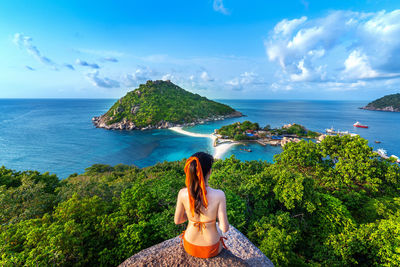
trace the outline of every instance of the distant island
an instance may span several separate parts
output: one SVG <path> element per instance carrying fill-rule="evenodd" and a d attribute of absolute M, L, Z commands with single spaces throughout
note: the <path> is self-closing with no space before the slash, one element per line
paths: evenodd
<path fill-rule="evenodd" d="M 115 103 L 106 113 L 100 116 L 91 118 L 95 127 L 116 130 L 140 130 L 170 128 L 177 126 L 189 126 L 215 120 L 221 120 L 227 118 L 244 116 L 241 113 L 226 105 L 208 99 L 197 94 L 190 93 L 168 80 L 166 81 L 158 80 L 154 81 L 148 80 L 146 84 L 142 84 L 136 89 L 129 92 Z"/>
<path fill-rule="evenodd" d="M 258 143 L 264 146 L 268 144 L 274 146 L 283 146 L 291 142 L 300 142 L 301 138 L 318 139 L 319 142 L 327 136 L 320 133 L 308 130 L 303 126 L 295 123 L 284 125 L 280 128 L 271 128 L 269 124 L 262 128 L 260 127 L 258 123 L 254 123 L 250 121 L 245 121 L 243 122 L 237 122 L 229 125 L 223 126 L 219 129 L 215 130 L 216 139 L 214 145 L 215 146 L 222 143 L 233 142 L 239 143 L 253 141 Z"/>
<path fill-rule="evenodd" d="M 387 95 L 383 97 L 373 101 L 364 107 L 360 108 L 363 109 L 368 110 L 383 111 L 396 112 L 400 112 L 400 93 L 395 94 Z"/>

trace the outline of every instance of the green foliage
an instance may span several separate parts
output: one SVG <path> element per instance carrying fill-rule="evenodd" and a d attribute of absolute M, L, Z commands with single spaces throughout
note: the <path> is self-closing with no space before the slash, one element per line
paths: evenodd
<path fill-rule="evenodd" d="M 294 251 L 296 245 L 300 240 L 300 229 L 297 222 L 294 220 L 289 212 L 284 212 L 278 211 L 277 213 L 262 217 L 259 221 L 255 221 L 253 225 L 253 230 L 249 233 L 249 237 L 257 241 L 258 246 L 270 259 L 273 263 L 284 266 L 295 265 L 300 265 L 305 264 L 298 257 Z"/>
<path fill-rule="evenodd" d="M 223 126 L 217 130 L 217 133 L 223 136 L 236 141 L 245 140 L 249 140 L 268 137 L 266 135 L 294 135 L 298 137 L 306 137 L 314 139 L 320 135 L 319 133 L 307 130 L 304 126 L 298 124 L 294 124 L 289 127 L 275 128 L 271 129 L 270 125 L 265 126 L 264 128 L 260 128 L 259 123 L 253 123 L 249 121 L 242 122 L 236 122 L 232 124 Z M 246 132 L 260 131 L 258 130 L 264 130 L 257 133 L 253 136 L 246 135 Z"/>
<path fill-rule="evenodd" d="M 223 136 L 227 136 L 228 138 L 233 139 L 237 141 L 242 140 L 254 139 L 255 138 L 246 135 L 246 131 L 255 131 L 260 129 L 259 124 L 257 123 L 253 123 L 249 121 L 246 121 L 242 122 L 238 122 L 228 125 L 224 126 L 217 130 L 217 133 Z"/>
<path fill-rule="evenodd" d="M 288 127 L 283 127 L 274 129 L 270 129 L 271 133 L 277 135 L 294 135 L 298 137 L 302 137 L 315 138 L 319 136 L 320 134 L 317 132 L 311 131 L 306 129 L 304 126 L 295 123 Z"/>
<path fill-rule="evenodd" d="M 394 107 L 392 108 L 398 111 L 400 110 L 400 93 L 398 93 L 396 94 L 387 95 L 383 97 L 373 101 L 369 103 L 366 107 L 366 108 L 370 108 L 374 109 L 376 108 L 383 109 L 387 107 Z"/>
<path fill-rule="evenodd" d="M 59 183 L 59 181 L 57 177 L 48 173 L 41 174 L 36 171 L 31 171 L 17 172 L 9 170 L 2 166 L 0 170 L 0 224 L 13 223 L 23 220 L 43 217 L 42 216 L 47 212 L 51 212 L 56 203 L 55 190 Z"/>
<path fill-rule="evenodd" d="M 228 218 L 231 224 L 239 229 L 271 259 L 276 266 L 344 266 L 353 265 L 376 266 L 398 266 L 400 262 L 400 166 L 376 156 L 365 140 L 358 137 L 332 137 L 327 138 L 319 144 L 308 141 L 287 144 L 281 154 L 276 156 L 274 164 L 261 161 L 241 161 L 233 157 L 215 161 L 209 183 L 213 187 L 223 190 L 226 194 Z M 124 165 L 111 166 L 95 164 L 80 175 L 73 175 L 60 182 L 53 174 L 33 172 L 17 172 L 1 167 L 0 172 L 0 266 L 115 266 L 139 251 L 177 235 L 184 229 L 184 225 L 175 226 L 173 219 L 178 191 L 184 187 L 183 161 L 166 162 L 142 169 Z"/>
<path fill-rule="evenodd" d="M 128 93 L 120 99 L 107 111 L 106 115 L 108 119 L 107 124 L 119 122 L 125 119 L 132 122 L 139 127 L 144 127 L 150 125 L 154 126 L 162 122 L 168 122 L 180 124 L 194 122 L 200 119 L 204 119 L 215 116 L 232 114 L 236 111 L 228 106 L 208 99 L 197 94 L 191 93 L 168 81 L 147 81 L 147 84 L 142 84 L 136 89 Z"/>

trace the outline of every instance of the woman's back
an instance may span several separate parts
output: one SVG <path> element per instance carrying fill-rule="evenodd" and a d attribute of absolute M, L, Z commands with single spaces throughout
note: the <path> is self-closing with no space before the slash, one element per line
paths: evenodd
<path fill-rule="evenodd" d="M 196 257 L 207 258 L 216 256 L 222 250 L 222 246 L 225 246 L 223 241 L 224 237 L 221 236 L 216 226 L 217 218 L 219 222 L 219 227 L 222 232 L 228 232 L 229 226 L 226 211 L 226 203 L 225 194 L 220 190 L 213 189 L 208 186 L 208 180 L 211 174 L 211 168 L 213 161 L 212 156 L 203 152 L 199 152 L 194 154 L 186 161 L 184 169 L 186 176 L 185 184 L 186 188 L 180 190 L 178 196 L 174 222 L 180 224 L 189 221 L 187 228 L 181 236 L 184 248 L 187 253 Z"/>
<path fill-rule="evenodd" d="M 186 240 L 194 244 L 203 246 L 215 244 L 220 238 L 220 234 L 216 226 L 217 218 L 221 227 L 221 224 L 227 224 L 227 220 L 225 210 L 226 205 L 225 196 L 223 191 L 207 187 L 207 195 L 208 205 L 207 209 L 201 207 L 202 214 L 198 214 L 194 213 L 194 218 L 190 212 L 189 199 L 187 188 L 182 189 L 179 193 L 186 213 L 189 221 L 185 234 Z"/>

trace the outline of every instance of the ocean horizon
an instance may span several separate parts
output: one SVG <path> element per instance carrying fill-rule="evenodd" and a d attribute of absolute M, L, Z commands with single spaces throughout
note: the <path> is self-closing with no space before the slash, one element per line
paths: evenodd
<path fill-rule="evenodd" d="M 125 164 L 145 167 L 153 165 L 159 162 L 179 160 L 199 151 L 213 152 L 211 139 L 185 136 L 167 129 L 143 131 L 113 131 L 97 128 L 92 124 L 91 117 L 103 114 L 112 106 L 116 99 L 63 98 L 7 99 L 2 98 L 0 102 L 0 165 L 20 171 L 27 170 L 35 170 L 53 173 L 63 179 L 74 173 L 83 173 L 86 168 L 94 164 Z M 399 113 L 362 110 L 358 108 L 366 105 L 368 101 L 336 100 L 249 100 L 219 99 L 215 101 L 229 105 L 247 116 L 206 123 L 184 129 L 196 133 L 211 133 L 219 127 L 238 121 L 248 120 L 259 123 L 263 127 L 268 124 L 273 127 L 279 127 L 288 123 L 298 123 L 313 131 L 324 132 L 326 128 L 333 127 L 338 130 L 353 132 L 368 140 L 373 149 L 384 148 L 389 154 L 400 154 L 400 147 L 396 133 L 400 131 Z M 264 146 L 257 144 L 248 144 L 253 152 L 246 152 L 241 145 L 233 146 L 222 158 L 234 156 L 241 160 L 265 160 L 272 163 L 274 155 L 282 151 L 280 147 Z M 356 120 L 368 125 L 370 129 L 359 129 L 352 126 Z M 381 144 L 375 144 L 376 139 Z"/>

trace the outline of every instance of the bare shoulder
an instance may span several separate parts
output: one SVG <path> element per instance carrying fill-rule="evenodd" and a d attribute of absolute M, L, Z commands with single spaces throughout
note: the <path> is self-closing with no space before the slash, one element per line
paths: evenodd
<path fill-rule="evenodd" d="M 225 194 L 222 190 L 216 189 L 212 189 L 212 192 L 215 196 L 216 197 L 219 199 L 225 199 Z"/>
<path fill-rule="evenodd" d="M 180 189 L 180 190 L 178 194 L 178 198 L 182 198 L 188 195 L 188 193 L 187 188 L 184 188 Z"/>

